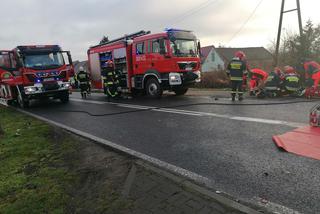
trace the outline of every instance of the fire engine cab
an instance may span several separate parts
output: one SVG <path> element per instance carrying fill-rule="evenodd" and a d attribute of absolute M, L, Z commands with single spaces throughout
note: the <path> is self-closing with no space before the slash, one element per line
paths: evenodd
<path fill-rule="evenodd" d="M 93 86 L 99 89 L 103 89 L 104 85 L 102 81 L 101 75 L 106 66 L 108 61 L 112 60 L 114 64 L 114 68 L 119 77 L 120 92 L 129 92 L 134 93 L 139 92 L 144 92 L 150 97 L 160 97 L 164 90 L 174 91 L 177 95 L 184 95 L 190 86 L 196 82 L 200 82 L 200 43 L 192 32 L 186 30 L 168 29 L 162 33 L 152 34 L 148 31 L 142 31 L 135 33 L 95 46 L 91 47 L 88 51 L 89 69 Z"/>
<path fill-rule="evenodd" d="M 60 99 L 63 103 L 68 102 L 69 98 L 69 90 L 70 88 L 69 77 L 73 75 L 74 71 L 71 56 L 69 51 L 64 51 L 57 45 L 33 45 L 31 46 L 19 46 L 12 50 L 6 50 L 0 51 L 0 99 L 9 104 L 14 101 L 18 102 L 19 106 L 23 108 L 29 106 L 30 100 L 51 97 Z"/>

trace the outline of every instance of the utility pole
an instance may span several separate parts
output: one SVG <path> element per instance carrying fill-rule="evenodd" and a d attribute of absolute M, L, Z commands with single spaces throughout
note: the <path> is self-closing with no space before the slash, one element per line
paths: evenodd
<path fill-rule="evenodd" d="M 278 66 L 279 51 L 281 39 L 281 34 L 283 18 L 284 13 L 293 12 L 293 11 L 297 11 L 298 16 L 299 30 L 301 42 L 303 42 L 303 37 L 302 39 L 303 33 L 302 20 L 301 16 L 300 1 L 301 0 L 296 0 L 296 2 L 297 8 L 285 11 L 284 12 L 285 0 L 282 0 L 281 6 L 279 23 L 278 30 L 277 40 L 275 54 L 275 60 L 274 65 L 277 66 Z"/>

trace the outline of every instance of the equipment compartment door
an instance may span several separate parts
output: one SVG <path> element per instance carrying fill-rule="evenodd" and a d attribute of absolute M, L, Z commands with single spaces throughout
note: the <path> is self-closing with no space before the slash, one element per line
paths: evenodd
<path fill-rule="evenodd" d="M 137 42 L 133 47 L 133 65 L 134 73 L 137 74 L 143 74 L 147 71 L 150 66 L 149 63 L 151 59 L 150 58 L 149 54 L 147 54 L 147 42 L 145 41 L 141 41 L 143 42 Z"/>

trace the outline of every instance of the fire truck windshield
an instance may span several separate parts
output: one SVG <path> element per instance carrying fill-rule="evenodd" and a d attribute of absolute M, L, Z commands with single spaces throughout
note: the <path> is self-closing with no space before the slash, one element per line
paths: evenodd
<path fill-rule="evenodd" d="M 197 46 L 195 41 L 193 40 L 179 39 L 175 39 L 174 41 L 171 40 L 170 42 L 170 46 L 174 56 L 183 57 L 196 57 L 197 55 Z"/>
<path fill-rule="evenodd" d="M 28 53 L 24 54 L 24 61 L 25 67 L 30 68 L 39 69 L 52 68 L 56 68 L 61 66 L 65 64 L 64 61 L 64 59 L 62 53 L 58 52 L 50 52 L 42 53 L 44 52 L 40 53 Z"/>

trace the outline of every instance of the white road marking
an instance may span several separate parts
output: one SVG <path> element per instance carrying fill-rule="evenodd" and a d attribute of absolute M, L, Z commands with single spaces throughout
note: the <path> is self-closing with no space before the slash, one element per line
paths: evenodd
<path fill-rule="evenodd" d="M 179 109 L 169 108 L 164 108 L 152 106 L 146 106 L 138 105 L 126 104 L 110 102 L 99 101 L 87 100 L 80 99 L 70 98 L 71 101 L 87 103 L 103 105 L 104 104 L 116 105 L 119 107 L 130 108 L 135 109 L 148 110 L 152 111 L 169 113 L 174 114 L 178 114 L 194 116 L 205 116 L 221 118 L 240 121 L 249 122 L 278 125 L 285 125 L 290 127 L 294 127 L 294 128 L 306 126 L 308 124 L 286 121 L 278 120 L 266 119 L 262 118 L 248 117 L 234 116 L 226 114 L 221 114 L 205 112 L 193 111 Z"/>
<path fill-rule="evenodd" d="M 80 102 L 94 104 L 102 105 L 107 104 L 105 102 L 97 101 L 89 100 L 85 100 L 73 98 L 68 99 L 71 101 Z M 117 104 L 115 103 L 109 103 L 112 104 Z"/>
<path fill-rule="evenodd" d="M 189 115 L 194 116 L 203 116 L 199 113 L 194 113 L 186 112 L 182 112 L 177 110 L 171 109 L 160 108 L 158 109 L 152 109 L 152 111 L 163 112 L 177 114 Z"/>
<path fill-rule="evenodd" d="M 139 109 L 145 109 L 146 110 L 152 108 L 148 106 L 133 105 L 129 104 L 117 104 L 117 106 L 122 107 L 128 108 Z"/>

